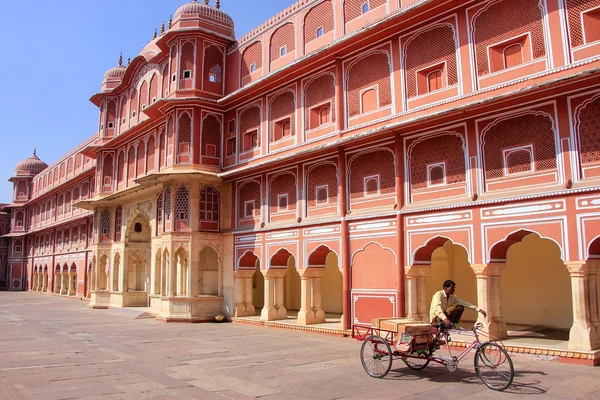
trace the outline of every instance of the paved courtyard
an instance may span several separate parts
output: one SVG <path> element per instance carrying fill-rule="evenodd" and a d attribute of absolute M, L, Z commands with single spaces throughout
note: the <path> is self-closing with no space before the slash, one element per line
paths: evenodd
<path fill-rule="evenodd" d="M 235 324 L 166 324 L 157 322 L 139 309 L 89 310 L 85 302 L 33 293 L 0 292 L 0 399 L 236 399 L 388 399 L 409 398 L 454 399 L 537 398 L 600 399 L 600 368 L 581 367 L 525 358 L 514 358 L 516 374 L 514 387 L 504 393 L 496 393 L 486 388 L 475 375 L 470 358 L 465 361 L 458 372 L 450 373 L 438 366 L 429 367 L 420 372 L 412 372 L 399 360 L 385 379 L 374 379 L 367 376 L 359 362 L 359 341 L 304 333 Z"/>

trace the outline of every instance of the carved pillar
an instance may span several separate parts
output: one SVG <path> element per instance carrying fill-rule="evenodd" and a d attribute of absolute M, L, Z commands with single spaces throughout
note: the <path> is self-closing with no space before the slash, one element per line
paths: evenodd
<path fill-rule="evenodd" d="M 424 321 L 429 322 L 429 303 L 426 297 L 426 267 L 413 266 L 405 267 L 405 269 L 407 292 L 406 296 L 407 312 L 407 318 L 416 321 Z"/>
<path fill-rule="evenodd" d="M 255 272 L 254 270 L 238 270 L 234 272 L 235 288 L 235 303 L 234 316 L 238 317 L 249 316 L 255 316 L 255 309 L 253 304 L 252 291 L 252 279 Z"/>
<path fill-rule="evenodd" d="M 264 307 L 261 312 L 261 320 L 266 321 L 285 319 L 287 318 L 287 311 L 283 304 L 283 281 L 286 271 L 284 270 L 260 270 L 264 277 L 265 291 Z"/>
<path fill-rule="evenodd" d="M 45 272 L 43 274 L 43 280 L 42 291 L 45 292 L 47 291 L 48 283 L 48 274 L 49 273 Z"/>
<path fill-rule="evenodd" d="M 600 348 L 600 318 L 598 308 L 597 276 L 600 263 L 587 262 L 583 261 L 573 261 L 564 263 L 569 271 L 571 278 L 571 283 L 573 310 L 573 324 L 570 330 L 569 339 L 569 349 L 576 350 L 584 350 L 588 351 Z"/>
<path fill-rule="evenodd" d="M 487 312 L 487 317 L 483 317 L 483 314 L 478 314 L 478 322 L 482 322 L 487 328 L 488 334 L 502 340 L 507 338 L 507 332 L 506 325 L 502 318 L 501 301 L 501 276 L 505 267 L 505 263 L 489 263 L 487 264 L 472 264 L 471 266 L 476 275 L 477 283 L 477 288 L 478 306 Z"/>
<path fill-rule="evenodd" d="M 303 269 L 299 271 L 301 282 L 301 307 L 298 313 L 297 324 L 302 325 L 315 324 L 325 322 L 325 316 L 322 306 L 321 281 L 324 271 L 323 269 Z"/>

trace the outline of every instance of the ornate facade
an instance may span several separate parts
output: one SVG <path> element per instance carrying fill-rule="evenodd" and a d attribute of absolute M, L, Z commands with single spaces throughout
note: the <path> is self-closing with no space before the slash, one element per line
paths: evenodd
<path fill-rule="evenodd" d="M 458 294 L 488 310 L 487 327 L 498 337 L 506 337 L 507 325 L 527 325 L 568 331 L 570 349 L 588 350 L 600 348 L 600 323 L 597 274 L 600 251 L 600 0 L 498 0 L 449 2 L 434 0 L 301 0 L 236 41 L 232 19 L 215 6 L 193 2 L 178 8 L 171 23 L 126 66 L 120 65 L 106 72 L 100 92 L 91 98 L 100 114 L 97 134 L 52 166 L 33 171 L 16 168 L 8 281 L 10 287 L 90 297 L 91 308 L 148 305 L 157 318 L 169 321 L 202 321 L 220 312 L 230 317 L 259 316 L 265 322 L 297 315 L 297 324 L 323 323 L 328 315 L 341 315 L 341 329 L 382 315 L 426 319 L 431 296 L 448 277 L 458 282 Z"/>

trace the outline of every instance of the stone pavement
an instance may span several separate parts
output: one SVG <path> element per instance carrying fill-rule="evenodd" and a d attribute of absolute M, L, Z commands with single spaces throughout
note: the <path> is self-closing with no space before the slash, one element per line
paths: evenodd
<path fill-rule="evenodd" d="M 600 368 L 567 365 L 521 357 L 513 357 L 516 373 L 514 386 L 502 394 L 487 389 L 475 375 L 470 357 L 464 360 L 458 371 L 451 373 L 438 366 L 431 366 L 420 372 L 412 372 L 400 361 L 396 361 L 386 379 L 372 379 L 363 371 L 359 358 L 360 341 L 306 333 L 234 324 L 167 324 L 157 322 L 141 309 L 90 310 L 85 302 L 35 293 L 0 292 L 0 399 L 207 399 L 396 399 L 403 398 L 462 399 L 531 398 L 600 399 Z"/>

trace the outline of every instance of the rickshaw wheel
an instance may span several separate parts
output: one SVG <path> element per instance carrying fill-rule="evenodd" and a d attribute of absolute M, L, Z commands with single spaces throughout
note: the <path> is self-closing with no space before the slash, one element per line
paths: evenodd
<path fill-rule="evenodd" d="M 392 365 L 392 352 L 390 346 L 386 340 L 379 336 L 373 335 L 365 339 L 361 347 L 361 362 L 364 369 L 371 377 L 378 378 L 384 378 L 389 372 Z"/>

